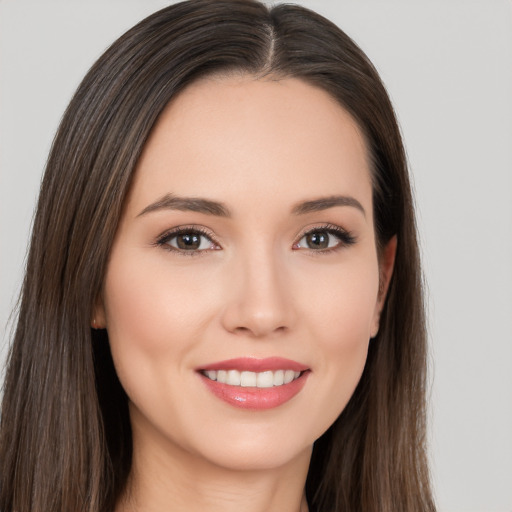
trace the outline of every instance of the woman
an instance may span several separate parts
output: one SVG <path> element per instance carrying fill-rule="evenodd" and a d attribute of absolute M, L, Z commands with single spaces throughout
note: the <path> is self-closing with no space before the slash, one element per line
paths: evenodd
<path fill-rule="evenodd" d="M 111 46 L 87 74 L 66 111 L 51 152 L 41 190 L 14 341 L 8 365 L 2 409 L 0 510 L 4 511 L 221 510 L 432 511 L 424 443 L 425 336 L 420 273 L 411 196 L 404 153 L 392 107 L 373 65 L 347 36 L 324 18 L 297 6 L 266 6 L 247 0 L 192 0 L 163 9 L 134 27 Z"/>

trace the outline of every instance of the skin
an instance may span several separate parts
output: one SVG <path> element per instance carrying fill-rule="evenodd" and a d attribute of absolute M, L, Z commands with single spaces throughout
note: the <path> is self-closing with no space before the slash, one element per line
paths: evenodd
<path fill-rule="evenodd" d="M 396 241 L 390 242 L 378 259 L 375 242 L 370 172 L 365 144 L 359 128 L 347 112 L 325 92 L 297 79 L 272 80 L 230 76 L 204 79 L 191 85 L 169 104 L 158 121 L 142 154 L 114 243 L 102 293 L 95 310 L 96 325 L 107 328 L 116 370 L 129 398 L 134 448 L 133 468 L 128 489 L 116 510 L 165 511 L 290 511 L 307 510 L 303 492 L 313 442 L 334 422 L 350 399 L 364 368 L 370 338 L 378 332 L 379 315 L 392 271 Z M 307 365 L 310 370 L 305 386 L 293 399 L 278 407 L 262 411 L 244 410 L 225 403 L 207 389 L 197 369 L 213 362 L 238 357 L 263 357 L 281 356 Z M 222 203 L 232 213 L 230 217 L 152 206 L 167 194 L 206 199 Z M 208 238 L 201 238 L 200 251 L 176 250 L 177 238 L 159 244 L 163 234 L 179 225 L 207 230 Z M 300 214 L 292 212 L 297 203 L 338 195 L 354 199 L 362 206 L 342 205 Z M 328 237 L 330 251 L 310 244 L 303 234 L 314 229 Z M 325 232 L 325 223 L 343 228 L 354 238 L 353 245 Z"/>

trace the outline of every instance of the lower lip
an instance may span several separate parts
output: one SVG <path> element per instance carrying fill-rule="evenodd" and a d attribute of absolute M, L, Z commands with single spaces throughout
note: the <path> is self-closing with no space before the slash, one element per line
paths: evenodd
<path fill-rule="evenodd" d="M 290 400 L 301 391 L 305 384 L 310 371 L 304 371 L 298 378 L 287 384 L 266 388 L 248 387 L 234 386 L 217 382 L 212 380 L 201 374 L 200 375 L 203 380 L 210 391 L 219 398 L 231 405 L 241 409 L 262 410 L 275 408 L 282 405 Z"/>

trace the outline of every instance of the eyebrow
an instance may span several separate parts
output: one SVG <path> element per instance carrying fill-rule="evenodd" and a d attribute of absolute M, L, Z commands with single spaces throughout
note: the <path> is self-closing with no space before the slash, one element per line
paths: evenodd
<path fill-rule="evenodd" d="M 222 203 L 202 198 L 190 197 L 181 197 L 171 194 L 167 194 L 155 202 L 149 205 L 140 212 L 138 216 L 144 215 L 148 213 L 164 209 L 199 212 L 200 213 L 222 217 L 230 217 L 231 214 L 228 208 L 224 205 Z"/>
<path fill-rule="evenodd" d="M 353 207 L 361 211 L 366 218 L 365 209 L 359 201 L 352 196 L 334 195 L 333 196 L 323 197 L 298 203 L 292 209 L 292 213 L 299 215 L 305 214 L 313 212 L 321 211 L 338 206 L 346 206 Z"/>
<path fill-rule="evenodd" d="M 216 216 L 228 218 L 232 216 L 230 210 L 223 203 L 207 199 L 195 197 L 182 197 L 171 194 L 167 194 L 160 199 L 144 208 L 138 215 L 138 217 L 155 211 L 164 210 L 168 210 L 191 211 Z M 338 206 L 346 206 L 353 207 L 361 211 L 365 217 L 366 213 L 361 203 L 356 199 L 350 196 L 336 195 L 311 200 L 303 201 L 298 203 L 292 207 L 292 213 L 296 215 L 303 215 L 308 213 L 321 211 Z"/>

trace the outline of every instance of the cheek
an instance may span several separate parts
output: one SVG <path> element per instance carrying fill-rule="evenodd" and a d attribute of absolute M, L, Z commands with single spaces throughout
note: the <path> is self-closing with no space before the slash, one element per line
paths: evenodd
<path fill-rule="evenodd" d="M 318 438 L 339 416 L 349 401 L 361 377 L 366 361 L 378 292 L 379 279 L 377 262 L 347 266 L 339 272 L 331 272 L 328 280 L 325 275 L 323 282 L 328 284 L 325 293 L 316 293 L 310 297 L 308 314 L 311 339 L 315 340 L 316 352 L 316 361 L 315 370 L 311 377 L 316 385 L 313 416 L 322 421 L 316 424 L 310 424 Z"/>
<path fill-rule="evenodd" d="M 353 345 L 355 349 L 360 342 L 369 340 L 377 302 L 379 282 L 378 263 L 371 253 L 364 258 L 355 257 L 344 265 L 340 265 L 339 269 L 329 269 L 316 277 L 316 284 L 312 281 L 307 286 L 307 290 L 314 290 L 314 293 L 309 292 L 309 307 L 313 324 L 317 325 L 319 332 L 326 332 L 325 342 L 329 348 L 336 352 L 343 347 L 349 348 Z"/>
<path fill-rule="evenodd" d="M 173 268 L 171 273 L 169 263 L 165 261 L 165 255 L 161 258 L 147 258 L 147 262 L 140 258 L 122 254 L 118 258 L 114 252 L 107 276 L 105 287 L 105 304 L 109 334 L 116 334 L 122 332 L 129 338 L 138 339 L 149 347 L 164 349 L 172 338 L 174 347 L 180 338 L 171 337 L 170 329 L 183 333 L 197 324 L 197 312 L 202 309 L 201 304 L 208 304 L 206 291 L 198 279 L 193 279 L 189 270 Z"/>
<path fill-rule="evenodd" d="M 144 385 L 142 383 L 164 384 L 153 382 L 167 373 L 156 370 L 166 362 L 172 361 L 174 365 L 173 372 L 176 376 L 185 371 L 188 355 L 201 338 L 198 334 L 210 314 L 211 304 L 208 300 L 208 293 L 201 293 L 199 280 L 190 280 L 190 272 L 185 272 L 175 268 L 171 274 L 165 256 L 143 262 L 135 254 L 131 255 L 128 250 L 118 255 L 114 250 L 106 277 L 104 293 L 105 309 L 109 339 L 116 370 L 126 392 L 131 396 L 139 392 L 136 388 Z"/>
<path fill-rule="evenodd" d="M 353 295 L 351 300 L 347 301 L 341 300 L 338 303 L 341 308 L 336 311 L 330 310 L 324 317 L 326 324 L 323 336 L 318 336 L 318 347 L 325 359 L 321 361 L 325 366 L 325 373 L 331 385 L 341 390 L 341 401 L 345 402 L 343 395 L 351 394 L 359 379 L 365 365 L 370 337 L 370 328 L 372 316 L 372 310 L 369 302 L 363 300 L 359 301 Z"/>

